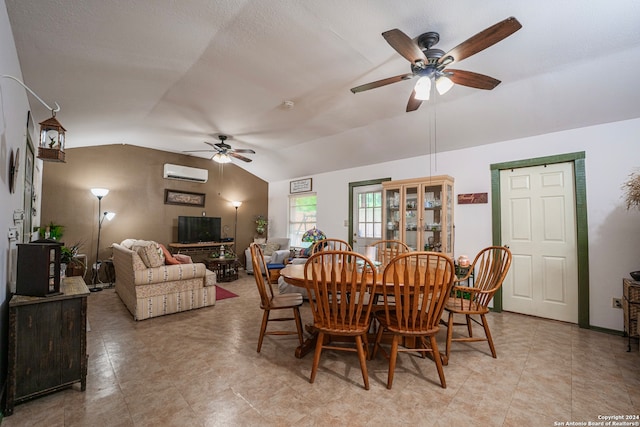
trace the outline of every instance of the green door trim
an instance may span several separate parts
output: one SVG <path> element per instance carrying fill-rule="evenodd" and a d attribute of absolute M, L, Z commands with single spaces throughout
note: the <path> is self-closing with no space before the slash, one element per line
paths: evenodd
<path fill-rule="evenodd" d="M 356 187 L 381 184 L 382 182 L 391 181 L 390 177 L 386 178 L 383 178 L 363 181 L 349 182 L 349 197 L 348 204 L 349 208 L 348 219 L 348 242 L 353 248 L 353 192 Z"/>
<path fill-rule="evenodd" d="M 585 167 L 585 151 L 566 154 L 528 159 L 502 163 L 490 164 L 492 197 L 491 203 L 492 213 L 492 239 L 494 245 L 502 245 L 500 183 L 500 170 L 537 166 L 548 164 L 573 162 L 574 166 L 576 217 L 578 276 L 578 325 L 582 328 L 590 328 L 589 307 L 589 268 L 588 245 L 588 232 Z M 494 297 L 494 311 L 502 311 L 502 289 L 498 289 Z"/>

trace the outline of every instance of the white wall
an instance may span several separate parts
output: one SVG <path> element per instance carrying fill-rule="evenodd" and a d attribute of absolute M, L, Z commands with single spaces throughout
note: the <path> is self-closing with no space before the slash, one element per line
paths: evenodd
<path fill-rule="evenodd" d="M 14 289 L 15 271 L 16 241 L 10 241 L 7 236 L 10 228 L 18 228 L 22 233 L 22 224 L 14 224 L 13 217 L 14 210 L 23 209 L 24 178 L 24 171 L 26 147 L 26 126 L 29 107 L 26 90 L 13 80 L 6 78 L 0 78 L 0 233 L 0 300 L 1 313 L 0 318 L 0 346 L 5 345 L 8 325 L 3 321 L 8 318 L 8 296 L 10 289 Z M 11 75 L 22 80 L 22 76 L 4 0 L 0 0 L 0 75 Z M 9 192 L 9 161 L 11 152 L 15 153 L 20 148 L 19 169 L 14 193 Z M 0 376 L 0 384 L 4 384 L 5 376 L 7 348 L 0 347 L 0 365 L 2 369 Z M 40 177 L 35 177 L 34 182 L 40 182 Z M 40 194 L 39 187 L 36 192 Z M 42 170 L 38 163 L 38 169 Z"/>
<path fill-rule="evenodd" d="M 488 192 L 491 198 L 490 164 L 577 152 L 585 152 L 588 218 L 590 273 L 590 325 L 617 330 L 623 330 L 623 311 L 611 307 L 611 297 L 622 297 L 622 277 L 628 277 L 628 272 L 640 269 L 640 211 L 627 211 L 623 200 L 621 186 L 631 172 L 640 167 L 640 144 L 637 137 L 640 133 L 640 119 L 636 119 L 487 145 L 463 150 L 440 153 L 431 158 L 424 156 L 311 176 L 313 180 L 313 189 L 318 195 L 318 227 L 333 237 L 347 239 L 347 228 L 343 224 L 348 217 L 348 183 L 387 177 L 401 179 L 446 174 L 455 177 L 454 194 Z M 491 204 L 461 205 L 455 203 L 455 253 L 474 255 L 482 248 L 491 244 Z M 269 206 L 270 236 L 286 235 L 289 181 L 269 183 Z M 445 146 L 447 141 L 438 141 L 438 146 Z"/>

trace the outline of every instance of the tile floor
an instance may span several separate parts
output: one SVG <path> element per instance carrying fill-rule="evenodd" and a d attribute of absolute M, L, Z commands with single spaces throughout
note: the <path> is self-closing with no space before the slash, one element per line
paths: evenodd
<path fill-rule="evenodd" d="M 221 285 L 240 297 L 218 301 L 216 306 L 135 323 L 112 288 L 89 295 L 89 318 L 91 330 L 88 334 L 89 367 L 86 393 L 74 387 L 16 406 L 14 414 L 2 420 L 2 426 L 326 426 L 406 425 L 423 426 L 556 426 L 574 422 L 598 422 L 601 416 L 640 414 L 640 356 L 637 349 L 627 354 L 626 338 L 582 329 L 572 325 L 508 313 L 489 315 L 499 357 L 493 360 L 485 343 L 456 343 L 450 364 L 445 369 L 448 389 L 440 388 L 434 363 L 408 354 L 400 355 L 392 390 L 386 390 L 387 362 L 380 356 L 369 363 L 371 390 L 364 390 L 356 354 L 325 352 L 314 385 L 308 382 L 312 356 L 295 359 L 296 337 L 267 336 L 261 354 L 255 352 L 261 315 L 253 277 L 242 274 L 239 280 Z M 303 306 L 303 317 L 310 321 L 309 307 Z"/>

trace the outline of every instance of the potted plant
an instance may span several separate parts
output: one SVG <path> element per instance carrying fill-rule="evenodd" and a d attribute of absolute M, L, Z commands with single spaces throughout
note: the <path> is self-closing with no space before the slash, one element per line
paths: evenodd
<path fill-rule="evenodd" d="M 67 267 L 63 267 L 63 271 L 65 271 L 66 276 L 84 276 L 85 267 L 84 263 L 77 257 L 79 249 L 81 245 L 79 242 L 71 246 L 61 246 L 61 265 L 63 264 Z"/>
<path fill-rule="evenodd" d="M 64 230 L 64 226 L 56 224 L 52 222 L 50 224 L 44 227 L 38 227 L 39 235 L 39 239 L 44 239 L 61 240 Z"/>
<path fill-rule="evenodd" d="M 255 240 L 253 241 L 258 242 L 264 243 L 266 240 L 265 235 L 267 227 L 268 222 L 267 221 L 262 215 L 259 215 L 256 219 L 256 229 L 257 237 L 253 239 Z"/>

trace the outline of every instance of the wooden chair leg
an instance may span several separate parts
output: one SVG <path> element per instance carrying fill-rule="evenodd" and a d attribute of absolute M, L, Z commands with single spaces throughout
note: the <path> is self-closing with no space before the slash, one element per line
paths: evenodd
<path fill-rule="evenodd" d="M 356 336 L 355 338 L 358 356 L 360 362 L 361 368 L 364 384 L 364 389 L 369 390 L 368 372 L 366 362 L 366 354 L 363 347 L 363 340 L 361 336 Z"/>
<path fill-rule="evenodd" d="M 270 311 L 268 310 L 264 310 L 263 313 L 262 323 L 261 326 L 257 350 L 258 354 L 261 350 L 261 348 L 265 334 L 266 334 L 266 330 L 269 319 Z"/>
<path fill-rule="evenodd" d="M 398 349 L 399 335 L 394 334 L 392 344 L 390 357 L 389 362 L 389 369 L 388 376 L 387 389 L 391 389 L 394 376 L 394 373 L 397 359 Z"/>
<path fill-rule="evenodd" d="M 314 356 L 311 374 L 310 379 L 310 383 L 314 382 L 317 371 L 322 350 L 324 339 L 324 332 L 318 332 L 318 334 Z"/>
<path fill-rule="evenodd" d="M 372 356 L 371 354 L 370 360 L 376 357 L 378 349 L 380 348 L 380 344 L 384 330 L 384 329 L 381 324 L 380 326 L 379 324 L 374 346 Z"/>
<path fill-rule="evenodd" d="M 303 329 L 301 319 L 300 312 L 298 307 L 294 307 L 293 309 L 296 326 L 298 335 L 299 342 L 301 346 L 303 345 L 304 341 L 303 333 Z"/>
<path fill-rule="evenodd" d="M 446 388 L 446 382 L 441 359 L 438 349 L 436 339 L 433 334 L 430 338 L 431 348 L 433 352 L 433 358 L 435 362 L 440 379 L 441 384 L 442 388 Z"/>
<path fill-rule="evenodd" d="M 465 315 L 466 319 L 467 326 L 468 332 L 469 337 L 473 337 L 472 324 L 472 320 L 470 315 Z"/>
<path fill-rule="evenodd" d="M 450 352 L 453 332 L 454 320 L 454 316 L 453 312 L 449 312 L 447 327 L 447 335 L 445 352 L 446 358 L 446 363 L 444 364 L 448 364 L 448 361 L 450 356 Z"/>
<path fill-rule="evenodd" d="M 497 356 L 495 348 L 489 328 L 486 318 L 484 314 L 481 314 L 481 319 L 482 323 L 485 333 L 493 358 L 497 358 Z"/>

